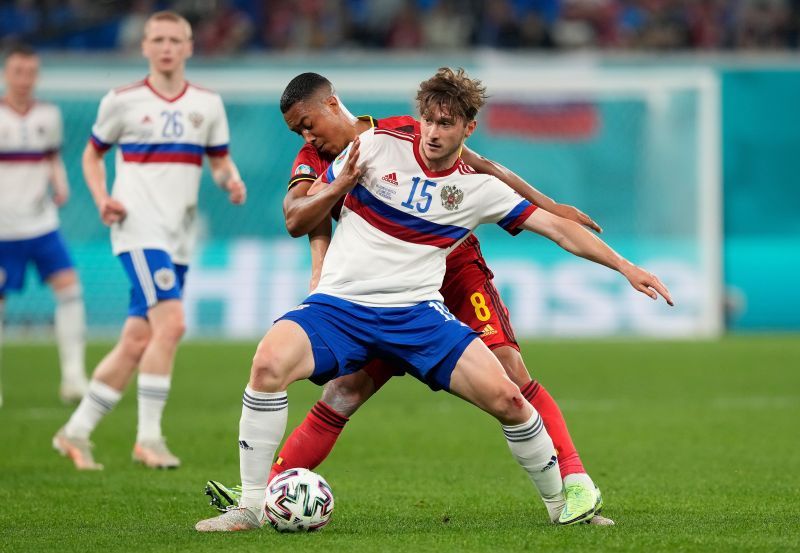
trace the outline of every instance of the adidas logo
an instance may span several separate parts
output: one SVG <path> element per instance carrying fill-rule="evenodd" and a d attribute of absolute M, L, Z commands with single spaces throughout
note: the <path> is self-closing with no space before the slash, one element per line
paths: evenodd
<path fill-rule="evenodd" d="M 239 447 L 244 450 L 252 451 L 253 449 L 252 447 L 248 445 L 246 441 L 242 440 L 241 440 L 237 443 L 239 443 Z"/>
<path fill-rule="evenodd" d="M 541 472 L 545 472 L 549 470 L 554 466 L 556 465 L 557 461 L 557 456 L 553 455 L 548 463 L 541 471 Z"/>
<path fill-rule="evenodd" d="M 482 332 L 482 336 L 489 336 L 494 335 L 498 333 L 499 332 L 495 329 L 489 324 L 486 324 Z"/>
<path fill-rule="evenodd" d="M 148 124 L 152 123 L 152 121 L 148 114 L 146 115 L 142 118 L 141 123 L 142 124 Z"/>
<path fill-rule="evenodd" d="M 395 171 L 382 177 L 382 180 L 394 185 L 399 185 Z"/>

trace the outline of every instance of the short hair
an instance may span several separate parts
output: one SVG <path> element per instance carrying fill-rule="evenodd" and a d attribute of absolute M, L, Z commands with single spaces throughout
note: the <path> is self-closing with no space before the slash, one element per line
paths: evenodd
<path fill-rule="evenodd" d="M 463 68 L 459 68 L 455 71 L 448 67 L 441 67 L 433 77 L 421 83 L 416 98 L 418 110 L 421 116 L 427 114 L 433 106 L 438 106 L 447 111 L 451 116 L 462 119 L 468 122 L 474 120 L 479 110 L 484 104 L 487 98 L 486 89 L 478 79 L 470 79 Z"/>
<path fill-rule="evenodd" d="M 193 38 L 191 25 L 187 19 L 178 13 L 170 10 L 164 10 L 155 12 L 149 16 L 144 25 L 144 35 L 146 38 L 148 28 L 151 22 L 156 21 L 167 21 L 182 24 L 186 27 L 189 40 Z"/>
<path fill-rule="evenodd" d="M 298 102 L 307 100 L 323 87 L 327 87 L 333 94 L 333 85 L 328 79 L 317 73 L 308 72 L 295 76 L 288 84 L 281 95 L 280 102 L 280 110 L 283 115 L 292 108 L 292 106 Z"/>
<path fill-rule="evenodd" d="M 6 50 L 4 58 L 6 61 L 10 58 L 15 55 L 26 57 L 34 57 L 38 55 L 36 51 L 28 44 L 19 43 L 11 46 Z"/>

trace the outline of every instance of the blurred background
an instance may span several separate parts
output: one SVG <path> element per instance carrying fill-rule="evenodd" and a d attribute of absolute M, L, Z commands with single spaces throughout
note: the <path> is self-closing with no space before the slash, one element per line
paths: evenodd
<path fill-rule="evenodd" d="M 795 289 L 800 265 L 800 58 L 800 0 L 416 0 L 176 1 L 20 1 L 0 3 L 0 46 L 26 41 L 42 52 L 43 68 L 38 95 L 61 106 L 65 123 L 64 156 L 74 194 L 61 213 L 62 225 L 83 280 L 92 337 L 109 337 L 119 330 L 127 309 L 127 283 L 81 178 L 80 157 L 102 96 L 110 88 L 140 79 L 147 70 L 138 48 L 145 18 L 155 9 L 175 9 L 194 25 L 196 54 L 189 64 L 189 80 L 223 94 L 232 131 L 232 153 L 251 192 L 246 207 L 233 208 L 205 174 L 200 203 L 203 220 L 202 243 L 189 274 L 186 299 L 190 332 L 197 337 L 254 338 L 306 295 L 309 264 L 305 239 L 290 239 L 283 228 L 281 201 L 301 139 L 287 130 L 277 106 L 283 86 L 299 72 L 316 71 L 329 76 L 352 113 L 381 117 L 415 112 L 412 100 L 417 84 L 443 65 L 462 66 L 487 84 L 492 99 L 480 115 L 478 131 L 470 140 L 471 148 L 509 167 L 556 200 L 578 206 L 604 226 L 604 238 L 623 254 L 661 275 L 678 303 L 673 310 L 636 295 L 619 275 L 561 253 L 557 247 L 535 236 L 509 237 L 495 228 L 481 228 L 477 233 L 520 337 L 629 335 L 711 337 L 730 331 L 800 331 L 800 293 Z M 49 336 L 53 301 L 31 273 L 25 293 L 8 298 L 6 332 L 22 340 Z"/>

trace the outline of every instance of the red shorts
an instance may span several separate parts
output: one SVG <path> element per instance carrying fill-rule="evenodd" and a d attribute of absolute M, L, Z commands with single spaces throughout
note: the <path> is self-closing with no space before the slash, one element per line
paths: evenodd
<path fill-rule="evenodd" d="M 448 255 L 446 272 L 440 292 L 444 299 L 444 303 L 453 315 L 479 333 L 481 338 L 490 349 L 507 346 L 520 350 L 514 334 L 509 317 L 509 313 L 492 281 L 493 275 L 483 258 L 477 238 L 472 235 Z M 371 376 L 377 390 L 391 378 L 404 373 L 385 360 L 376 359 L 369 362 L 363 369 Z"/>

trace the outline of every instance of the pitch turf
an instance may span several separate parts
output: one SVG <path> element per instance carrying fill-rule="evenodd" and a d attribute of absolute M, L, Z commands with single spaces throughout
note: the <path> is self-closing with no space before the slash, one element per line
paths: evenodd
<path fill-rule="evenodd" d="M 78 473 L 50 448 L 50 438 L 71 412 L 56 400 L 56 353 L 53 347 L 8 346 L 3 353 L 4 406 L 0 411 L 0 551 L 302 551 L 591 551 L 610 550 L 649 551 L 798 550 L 800 546 L 800 433 L 800 337 L 729 338 L 718 342 L 532 342 L 523 345 L 529 366 L 560 402 L 587 468 L 604 491 L 608 515 L 618 521 L 615 528 L 551 526 L 526 477 L 512 460 L 497 424 L 486 415 L 443 393 L 434 394 L 409 377 L 394 380 L 352 419 L 331 458 L 319 470 L 333 486 L 337 506 L 331 524 L 317 535 L 279 535 L 271 530 L 233 535 L 197 535 L 194 522 L 212 514 L 201 493 L 206 478 L 238 481 L 237 432 L 241 395 L 254 345 L 185 344 L 180 350 L 165 426 L 171 448 L 183 458 L 184 467 L 174 472 L 149 472 L 129 462 L 135 427 L 135 395 L 132 390 L 95 433 L 97 459 L 107 466 L 103 473 Z M 296 424 L 319 395 L 319 389 L 305 382 L 290 388 L 290 425 Z M 97 361 L 108 346 L 90 348 L 89 362 Z"/>

